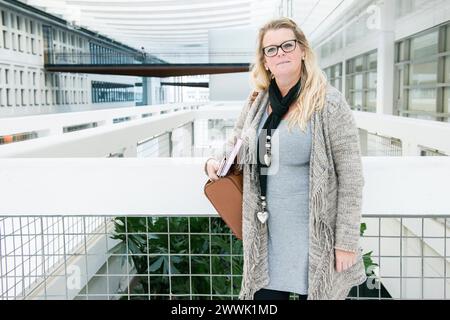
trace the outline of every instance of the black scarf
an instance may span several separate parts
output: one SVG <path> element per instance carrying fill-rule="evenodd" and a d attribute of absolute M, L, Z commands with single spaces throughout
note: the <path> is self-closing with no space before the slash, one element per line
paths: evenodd
<path fill-rule="evenodd" d="M 264 168 L 268 168 L 263 159 L 260 159 L 260 144 L 264 151 L 266 151 L 265 145 L 267 140 L 266 135 L 271 137 L 272 133 L 271 131 L 276 129 L 283 117 L 288 111 L 291 104 L 299 97 L 301 89 L 301 79 L 290 89 L 286 96 L 282 97 L 281 93 L 276 83 L 275 79 L 272 79 L 269 88 L 269 99 L 272 111 L 266 120 L 258 137 L 257 150 L 257 155 L 258 159 L 257 164 L 257 170 L 259 177 L 261 192 L 262 199 L 265 199 L 266 194 L 267 174 L 267 169 L 266 169 L 264 174 L 261 174 L 261 169 Z"/>

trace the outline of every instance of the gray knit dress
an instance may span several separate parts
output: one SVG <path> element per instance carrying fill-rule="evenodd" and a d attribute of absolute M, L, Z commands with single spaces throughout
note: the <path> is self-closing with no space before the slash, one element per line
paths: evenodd
<path fill-rule="evenodd" d="M 311 150 L 311 126 L 308 120 L 306 133 L 296 125 L 288 132 L 287 120 L 282 120 L 276 130 L 272 132 L 272 161 L 267 173 L 267 188 L 266 194 L 269 217 L 267 221 L 268 225 L 268 262 L 270 283 L 264 288 L 275 290 L 286 291 L 304 295 L 308 293 L 308 261 L 309 227 L 309 165 Z M 267 108 L 263 115 L 258 128 L 258 136 L 268 116 Z"/>

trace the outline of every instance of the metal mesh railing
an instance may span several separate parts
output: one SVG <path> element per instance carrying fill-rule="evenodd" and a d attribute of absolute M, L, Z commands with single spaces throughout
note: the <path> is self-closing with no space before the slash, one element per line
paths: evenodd
<path fill-rule="evenodd" d="M 448 294 L 450 287 L 450 283 L 448 275 L 449 257 L 448 217 L 444 216 L 388 215 L 390 216 L 364 218 L 367 230 L 362 238 L 363 247 L 369 249 L 371 253 L 371 258 L 376 265 L 372 265 L 376 276 L 369 278 L 368 288 L 370 293 L 365 299 L 448 299 Z"/>
<path fill-rule="evenodd" d="M 376 134 L 372 133 L 368 133 L 367 136 L 368 141 L 367 142 L 368 149 L 367 150 L 367 156 L 402 156 L 402 142 L 398 139 L 390 137 L 386 137 Z"/>
<path fill-rule="evenodd" d="M 242 279 L 242 243 L 233 236 L 218 216 L 203 217 L 167 217 L 57 216 L 14 217 L 2 216 L 0 222 L 0 298 L 4 300 L 15 299 L 237 299 Z M 361 228 L 365 263 L 369 281 L 352 289 L 348 299 L 447 299 L 450 284 L 447 273 L 449 243 L 447 217 L 374 216 L 364 216 Z M 291 299 L 298 299 L 298 295 L 292 292 Z"/>
<path fill-rule="evenodd" d="M 7 299 L 11 297 L 25 297 L 28 290 L 44 279 L 46 274 L 50 274 L 60 265 L 66 262 L 68 256 L 77 250 L 79 246 L 84 244 L 87 235 L 91 233 L 100 226 L 102 217 L 26 217 L 0 217 L 0 251 L 1 297 Z"/>

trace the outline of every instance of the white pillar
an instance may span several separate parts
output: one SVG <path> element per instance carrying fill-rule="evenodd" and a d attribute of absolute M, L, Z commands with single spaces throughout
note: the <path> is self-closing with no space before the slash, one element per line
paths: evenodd
<path fill-rule="evenodd" d="M 395 38 L 394 25 L 395 19 L 395 1 L 389 1 L 385 0 L 379 6 L 373 6 L 379 30 L 378 44 L 377 79 L 377 101 L 376 112 L 380 114 L 393 114 L 394 94 L 393 90 L 394 84 L 394 70 Z"/>

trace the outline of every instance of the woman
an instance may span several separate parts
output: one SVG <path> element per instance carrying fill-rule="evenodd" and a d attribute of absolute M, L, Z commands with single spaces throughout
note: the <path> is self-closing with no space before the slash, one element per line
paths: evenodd
<path fill-rule="evenodd" d="M 225 150 L 205 163 L 205 171 L 211 180 L 219 179 L 216 174 L 220 158 L 231 149 L 238 136 L 244 140 L 239 155 L 239 167 L 243 172 L 243 245 L 244 265 L 240 299 L 288 299 L 291 292 L 299 293 L 299 299 L 345 299 L 353 286 L 363 283 L 367 279 L 359 243 L 362 191 L 364 183 L 358 133 L 352 113 L 341 93 L 328 84 L 303 33 L 292 19 L 280 18 L 269 22 L 260 29 L 255 63 L 251 72 L 256 90 L 250 96 L 238 119 L 231 136 L 225 146 Z"/>

